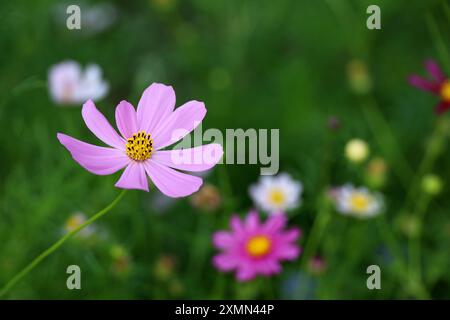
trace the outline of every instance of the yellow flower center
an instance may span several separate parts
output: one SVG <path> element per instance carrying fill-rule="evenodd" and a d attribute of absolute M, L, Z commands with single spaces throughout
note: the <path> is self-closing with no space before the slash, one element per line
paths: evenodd
<path fill-rule="evenodd" d="M 278 206 L 282 205 L 285 201 L 285 194 L 281 191 L 277 189 L 270 191 L 269 198 L 270 202 Z"/>
<path fill-rule="evenodd" d="M 260 257 L 265 255 L 270 252 L 271 246 L 271 242 L 268 237 L 259 235 L 261 236 L 255 236 L 249 239 L 246 246 L 246 251 L 247 249 L 248 254 L 254 257 Z"/>
<path fill-rule="evenodd" d="M 444 101 L 450 101 L 450 80 L 445 80 L 441 87 L 440 92 L 441 96 Z"/>
<path fill-rule="evenodd" d="M 371 198 L 368 196 L 364 194 L 358 193 L 354 193 L 350 198 L 350 203 L 352 210 L 352 211 L 360 213 L 365 212 L 368 208 L 371 202 Z"/>
<path fill-rule="evenodd" d="M 83 223 L 85 220 L 82 216 L 78 215 L 73 215 L 66 220 L 65 226 L 66 230 L 71 231 L 73 230 Z"/>
<path fill-rule="evenodd" d="M 133 134 L 133 136 L 127 140 L 126 149 L 126 154 L 132 159 L 138 161 L 143 161 L 148 159 L 151 157 L 153 150 L 153 141 L 150 134 L 148 134 L 144 131 L 140 131 L 137 133 Z"/>

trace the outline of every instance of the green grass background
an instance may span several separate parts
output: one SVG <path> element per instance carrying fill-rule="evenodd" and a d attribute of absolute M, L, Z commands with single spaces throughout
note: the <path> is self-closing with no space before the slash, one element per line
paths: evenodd
<path fill-rule="evenodd" d="M 410 87 L 406 80 L 410 73 L 424 73 L 423 60 L 434 57 L 450 75 L 450 3 L 442 0 L 418 1 L 319 0 L 315 1 L 228 0 L 224 1 L 196 0 L 112 1 L 120 13 L 116 22 L 110 29 L 97 34 L 69 30 L 55 18 L 56 1 L 1 1 L 0 10 L 0 286 L 58 238 L 65 221 L 74 211 L 82 211 L 88 216 L 107 205 L 120 192 L 112 186 L 120 175 L 94 176 L 77 165 L 56 139 L 56 132 L 63 132 L 86 141 L 98 143 L 82 122 L 80 107 L 68 108 L 54 106 L 46 86 L 47 71 L 51 65 L 67 59 L 100 64 L 111 87 L 110 94 L 96 105 L 112 121 L 117 102 L 125 98 L 136 106 L 142 92 L 152 81 L 174 85 L 178 105 L 192 99 L 205 101 L 208 112 L 202 128 L 280 128 L 280 169 L 289 173 L 304 184 L 303 205 L 292 213 L 290 223 L 303 229 L 302 247 L 318 214 L 323 193 L 327 186 L 352 182 L 358 185 L 363 183 L 363 168 L 353 168 L 344 159 L 343 150 L 346 141 L 354 137 L 364 138 L 370 144 L 371 154 L 385 158 L 390 168 L 388 181 L 382 190 L 386 200 L 386 211 L 383 216 L 365 221 L 346 218 L 331 211 L 316 250 L 327 260 L 327 270 L 320 276 L 311 275 L 304 260 L 284 264 L 283 273 L 270 279 L 259 279 L 243 284 L 236 283 L 232 275 L 219 273 L 210 263 L 214 251 L 210 241 L 213 231 L 226 227 L 231 212 L 245 213 L 252 205 L 247 188 L 259 178 L 259 165 L 219 165 L 205 180 L 218 186 L 224 199 L 223 207 L 212 213 L 205 213 L 192 207 L 188 199 L 178 200 L 162 210 L 155 188 L 150 193 L 130 191 L 117 207 L 95 224 L 102 234 L 89 241 L 72 240 L 47 259 L 17 285 L 7 297 L 13 299 L 85 299 L 228 298 L 349 299 L 450 298 L 450 224 L 448 180 L 450 173 L 450 153 L 447 147 L 448 133 L 444 131 L 448 116 L 438 119 L 432 110 L 438 99 Z M 409 238 L 401 229 L 402 217 L 414 217 L 420 201 L 426 202 L 420 253 L 421 283 L 409 275 Z M 346 65 L 355 58 L 367 65 L 374 87 L 364 96 L 353 93 L 347 82 Z M 405 205 L 407 194 L 417 188 L 421 173 L 437 173 L 444 182 L 443 193 L 425 201 L 420 191 Z M 382 290 L 367 290 L 365 269 L 372 264 L 380 265 L 382 272 Z M 381 8 L 382 30 L 367 30 L 366 7 L 376 2 Z M 430 136 L 438 125 L 443 126 L 442 143 L 423 170 L 419 169 L 430 148 Z M 66 269 L 72 263 L 82 268 L 82 290 L 68 290 Z M 111 251 L 113 246 L 122 246 L 128 254 L 128 272 L 117 272 Z M 331 133 L 325 124 L 330 116 L 338 116 L 342 125 L 340 130 Z M 168 255 L 176 262 L 171 266 L 157 267 L 161 257 Z M 79 2 L 80 8 L 96 2 Z"/>

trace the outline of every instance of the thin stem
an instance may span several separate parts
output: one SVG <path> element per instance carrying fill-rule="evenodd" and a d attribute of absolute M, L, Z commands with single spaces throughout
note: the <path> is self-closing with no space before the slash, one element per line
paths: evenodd
<path fill-rule="evenodd" d="M 430 196 L 420 191 L 420 185 L 424 175 L 430 172 L 436 160 L 443 151 L 444 149 L 445 138 L 448 130 L 448 118 L 440 117 L 438 121 L 429 141 L 423 158 L 406 198 L 405 208 L 409 208 L 411 204 L 415 202 L 415 213 L 418 223 L 418 229 L 420 234 L 422 227 L 424 217 L 430 201 Z M 419 234 L 415 237 L 410 237 L 408 245 L 409 261 L 409 269 L 408 267 L 410 281 L 409 285 L 416 291 L 415 288 L 421 289 L 417 292 L 421 295 L 427 295 L 426 290 L 422 282 L 421 270 L 420 241 Z"/>
<path fill-rule="evenodd" d="M 404 269 L 406 263 L 404 261 L 402 251 L 398 244 L 398 240 L 396 239 L 395 235 L 392 231 L 387 220 L 386 214 L 382 214 L 377 220 L 380 233 L 383 238 L 386 245 L 389 249 L 391 254 L 393 255 L 395 260 L 395 264 L 398 265 L 398 270 L 402 273 Z"/>
<path fill-rule="evenodd" d="M 317 217 L 316 218 L 313 225 L 309 236 L 305 245 L 303 254 L 302 255 L 302 265 L 305 267 L 312 256 L 314 256 L 318 248 L 324 232 L 326 227 L 329 222 L 331 217 L 330 212 L 330 205 L 328 199 L 326 199 L 326 195 L 323 196 Z"/>
<path fill-rule="evenodd" d="M 412 175 L 413 171 L 409 165 L 407 160 L 403 153 L 402 153 L 400 144 L 396 138 L 391 126 L 381 111 L 374 97 L 370 96 L 364 104 L 362 110 L 364 116 L 372 132 L 374 137 L 377 141 L 380 148 L 394 166 L 393 167 L 394 172 L 402 184 L 405 189 L 410 185 L 409 177 Z"/>
<path fill-rule="evenodd" d="M 450 62 L 449 58 L 450 54 L 449 50 L 446 45 L 444 38 L 440 32 L 439 29 L 438 25 L 434 17 L 430 12 L 426 16 L 426 22 L 429 30 L 434 41 L 435 47 L 437 51 L 441 57 L 445 66 L 447 70 L 450 70 Z"/>
<path fill-rule="evenodd" d="M 415 214 L 418 220 L 418 233 L 410 236 L 408 246 L 410 260 L 409 273 L 411 280 L 416 279 L 420 285 L 423 281 L 422 277 L 421 262 L 421 257 L 420 238 L 422 230 L 422 226 L 424 217 L 431 199 L 428 194 L 424 194 L 419 200 Z"/>
<path fill-rule="evenodd" d="M 406 208 L 416 199 L 420 190 L 420 184 L 421 180 L 425 174 L 429 173 L 435 162 L 437 158 L 443 150 L 446 136 L 449 124 L 448 123 L 448 118 L 440 117 L 431 135 L 428 142 L 426 151 L 417 171 L 417 173 L 413 179 L 411 186 L 407 193 L 405 207 Z"/>
<path fill-rule="evenodd" d="M 75 235 L 84 228 L 94 222 L 116 206 L 116 205 L 121 199 L 123 197 L 127 190 L 124 189 L 108 206 L 101 210 L 89 219 L 70 232 L 65 235 L 37 257 L 29 264 L 12 278 L 0 291 L 0 297 L 4 297 L 13 286 L 30 272 L 40 263 L 48 256 L 51 254 L 64 244 L 64 243 Z"/>

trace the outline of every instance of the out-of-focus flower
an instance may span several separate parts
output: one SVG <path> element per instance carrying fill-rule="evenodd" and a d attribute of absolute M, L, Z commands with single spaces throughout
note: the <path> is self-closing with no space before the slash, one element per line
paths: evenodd
<path fill-rule="evenodd" d="M 86 216 L 82 213 L 81 212 L 77 212 L 73 214 L 65 221 L 64 228 L 65 232 L 68 233 L 74 230 L 82 224 L 87 220 Z M 85 238 L 87 238 L 92 235 L 95 231 L 95 226 L 91 224 L 87 226 L 76 234 L 76 237 Z"/>
<path fill-rule="evenodd" d="M 388 167 L 385 160 L 382 158 L 373 158 L 368 164 L 366 170 L 366 181 L 368 185 L 374 188 L 379 188 L 385 184 L 387 176 Z"/>
<path fill-rule="evenodd" d="M 325 272 L 327 268 L 327 266 L 326 262 L 322 257 L 318 256 L 313 256 L 315 257 L 310 258 L 308 262 L 308 269 L 310 272 L 311 273 L 315 275 L 319 275 Z"/>
<path fill-rule="evenodd" d="M 246 216 L 245 220 L 241 220 L 238 216 L 233 216 L 230 221 L 231 231 L 220 231 L 215 233 L 213 237 L 214 246 L 222 251 L 222 252 L 213 258 L 213 264 L 221 271 L 236 271 L 236 277 L 238 281 L 247 281 L 252 279 L 258 275 L 269 276 L 281 272 L 281 267 L 280 262 L 284 260 L 294 260 L 300 255 L 300 249 L 295 243 L 300 235 L 300 229 L 297 228 L 285 229 L 287 221 L 285 215 L 280 214 L 271 216 L 262 224 L 256 211 L 252 211 Z"/>
<path fill-rule="evenodd" d="M 176 262 L 175 258 L 173 256 L 169 255 L 161 255 L 156 262 L 154 269 L 154 273 L 157 278 L 161 280 L 166 280 L 170 278 L 173 274 L 175 268 Z"/>
<path fill-rule="evenodd" d="M 410 237 L 414 237 L 419 233 L 420 227 L 420 223 L 419 221 L 414 215 L 410 214 L 405 214 L 401 216 L 397 219 L 396 223 L 399 228 L 406 236 Z"/>
<path fill-rule="evenodd" d="M 327 126 L 330 130 L 335 131 L 341 128 L 341 123 L 338 117 L 334 116 L 332 116 L 328 118 L 327 122 Z"/>
<path fill-rule="evenodd" d="M 111 246 L 110 251 L 110 255 L 112 259 L 112 268 L 113 272 L 119 275 L 127 275 L 129 272 L 131 268 L 131 258 L 127 250 L 121 245 L 116 245 L 118 244 Z"/>
<path fill-rule="evenodd" d="M 84 102 L 89 99 L 96 101 L 101 99 L 108 93 L 109 87 L 108 83 L 103 80 L 101 68 L 95 64 L 88 65 L 84 71 L 78 63 L 74 61 L 64 61 L 51 67 L 48 77 L 49 87 L 50 94 L 55 103 L 62 105 L 77 105 Z"/>
<path fill-rule="evenodd" d="M 193 206 L 206 211 L 213 211 L 218 209 L 222 203 L 222 198 L 218 188 L 211 184 L 206 184 L 201 187 L 199 191 L 191 196 L 191 202 Z"/>
<path fill-rule="evenodd" d="M 434 60 L 427 60 L 425 63 L 425 67 L 432 79 L 430 80 L 425 79 L 417 75 L 411 75 L 409 78 L 409 82 L 411 85 L 423 90 L 430 92 L 440 97 L 440 101 L 435 109 L 436 113 L 441 114 L 449 110 L 450 108 L 450 78 L 446 77 L 440 68 Z"/>
<path fill-rule="evenodd" d="M 363 140 L 359 139 L 353 139 L 349 141 L 348 142 L 345 147 L 345 154 L 348 160 L 355 163 L 359 163 L 365 161 L 367 158 L 370 152 L 368 144 Z"/>
<path fill-rule="evenodd" d="M 76 32 L 88 36 L 97 34 L 110 28 L 117 20 L 119 16 L 118 10 L 114 4 L 110 2 L 102 2 L 94 4 L 90 4 L 83 1 L 76 1 L 81 10 L 81 29 Z M 71 2 L 65 3 L 62 1 L 55 6 L 53 11 L 55 20 L 61 27 L 66 28 L 67 18 L 68 16 L 66 11 Z"/>
<path fill-rule="evenodd" d="M 442 181 L 440 177 L 434 174 L 428 174 L 423 177 L 422 182 L 422 188 L 424 192 L 430 195 L 434 196 L 439 194 L 442 190 L 442 185 L 443 185 Z"/>
<path fill-rule="evenodd" d="M 301 201 L 300 197 L 303 190 L 302 184 L 298 181 L 293 180 L 287 173 L 282 173 L 276 176 L 262 176 L 257 184 L 252 185 L 249 190 L 251 197 L 257 206 L 263 210 L 271 214 L 280 213 L 298 207 Z"/>
<path fill-rule="evenodd" d="M 112 26 L 118 17 L 118 13 L 117 9 L 113 4 L 108 2 L 104 2 L 93 6 L 83 7 L 82 16 L 83 14 L 81 30 L 93 34 L 101 32 L 107 29 Z"/>
<path fill-rule="evenodd" d="M 443 227 L 445 235 L 446 235 L 446 237 L 450 238 L 450 222 L 446 222 Z"/>
<path fill-rule="evenodd" d="M 291 300 L 311 300 L 318 299 L 316 295 L 318 286 L 316 278 L 306 272 L 302 271 L 298 271 L 296 272 L 291 272 L 285 276 L 281 284 L 281 298 Z"/>
<path fill-rule="evenodd" d="M 360 60 L 355 59 L 350 61 L 347 65 L 347 76 L 349 85 L 352 91 L 357 94 L 367 94 L 372 88 L 372 81 L 368 71 L 365 63 Z"/>
<path fill-rule="evenodd" d="M 172 279 L 172 280 L 169 284 L 168 288 L 171 295 L 176 296 L 177 296 L 181 295 L 184 291 L 185 289 L 183 283 L 181 282 L 177 279 Z"/>
<path fill-rule="evenodd" d="M 71 154 L 74 160 L 87 170 L 98 175 L 107 175 L 125 169 L 115 186 L 124 189 L 137 189 L 148 191 L 147 175 L 159 190 L 166 195 L 174 198 L 187 196 L 197 191 L 203 183 L 201 178 L 183 173 L 174 169 L 196 172 L 210 169 L 221 159 L 223 152 L 222 146 L 216 143 L 184 149 L 160 150 L 180 140 L 200 124 L 206 113 L 206 109 L 203 103 L 198 101 L 190 101 L 175 110 L 175 93 L 172 87 L 161 84 L 154 83 L 145 90 L 140 100 L 136 111 L 132 105 L 123 99 L 116 108 L 116 121 L 121 137 L 99 111 L 91 100 L 87 101 L 82 107 L 82 116 L 88 128 L 101 140 L 113 148 L 95 146 L 81 141 L 61 133 L 56 134 L 59 141 Z"/>
<path fill-rule="evenodd" d="M 161 193 L 156 192 L 156 193 L 151 194 L 149 199 L 146 201 L 145 205 L 148 209 L 153 211 L 158 214 L 164 214 L 169 211 L 176 202 L 176 199 L 174 198 L 169 197 Z"/>
<path fill-rule="evenodd" d="M 334 194 L 337 211 L 345 215 L 349 215 L 361 218 L 367 218 L 375 216 L 382 212 L 383 202 L 381 196 L 377 193 L 371 193 L 365 187 L 356 188 L 351 185 L 345 185 L 336 189 L 335 190 Z"/>
<path fill-rule="evenodd" d="M 150 0 L 153 7 L 157 10 L 163 12 L 168 12 L 172 10 L 176 7 L 176 0 Z"/>

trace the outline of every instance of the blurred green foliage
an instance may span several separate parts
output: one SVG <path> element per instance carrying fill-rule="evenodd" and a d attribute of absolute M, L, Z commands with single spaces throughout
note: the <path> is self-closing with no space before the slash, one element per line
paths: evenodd
<path fill-rule="evenodd" d="M 49 66 L 67 59 L 100 64 L 111 87 L 110 94 L 96 105 L 112 120 L 117 102 L 125 98 L 136 106 L 142 92 L 152 81 L 174 85 L 177 95 L 177 105 L 192 99 L 205 101 L 208 112 L 202 128 L 280 128 L 280 168 L 304 183 L 303 205 L 292 214 L 289 225 L 299 225 L 303 231 L 303 246 L 318 213 L 321 196 L 327 186 L 351 182 L 359 185 L 364 183 L 364 167 L 354 168 L 344 158 L 344 145 L 350 138 L 359 137 L 369 142 L 372 155 L 386 159 L 390 174 L 381 191 L 386 196 L 385 216 L 365 221 L 343 217 L 333 212 L 317 249 L 327 262 L 326 271 L 320 275 L 309 274 L 303 260 L 284 264 L 284 272 L 271 279 L 259 279 L 243 284 L 236 283 L 232 275 L 218 273 L 209 262 L 214 253 L 210 237 L 215 230 L 226 228 L 231 212 L 245 213 L 252 205 L 247 187 L 258 179 L 259 166 L 219 165 L 205 180 L 219 187 L 225 203 L 213 213 L 206 213 L 192 207 L 189 198 L 170 202 L 153 189 L 150 193 L 130 191 L 120 204 L 96 224 L 96 236 L 89 240 L 74 239 L 47 259 L 11 291 L 9 298 L 145 299 L 166 298 L 252 298 L 368 299 L 424 297 L 413 281 L 409 282 L 407 266 L 398 264 L 388 244 L 393 238 L 405 262 L 409 256 L 408 243 L 419 191 L 409 204 L 404 202 L 412 185 L 421 185 L 417 174 L 437 120 L 433 110 L 437 98 L 410 87 L 405 80 L 410 73 L 424 73 L 423 60 L 430 57 L 437 59 L 449 75 L 450 4 L 446 1 L 377 1 L 382 13 L 382 30 L 367 30 L 366 25 L 368 0 L 272 1 L 267 0 L 229 1 L 191 0 L 112 1 L 118 12 L 117 20 L 110 28 L 96 34 L 65 28 L 65 13 L 57 10 L 61 1 L 41 1 L 2 1 L 0 5 L 0 140 L 0 287 L 43 250 L 60 237 L 65 222 L 72 213 L 80 211 L 89 216 L 109 203 L 120 192 L 112 186 L 120 175 L 96 176 L 79 167 L 56 139 L 56 132 L 63 132 L 86 141 L 97 142 L 82 122 L 80 108 L 57 107 L 49 97 L 46 82 Z M 425 289 L 432 298 L 450 298 L 450 223 L 448 189 L 450 166 L 447 134 L 437 156 L 427 169 L 443 179 L 443 192 L 426 203 L 420 261 Z M 366 68 L 372 87 L 362 95 L 349 85 L 348 65 L 351 61 L 361 61 Z M 75 263 L 82 268 L 82 291 L 66 289 L 66 267 Z M 366 267 L 376 263 L 382 268 L 382 290 L 367 290 Z M 326 125 L 332 115 L 340 120 L 340 129 L 332 131 Z M 80 9 L 99 2 L 79 1 Z"/>

